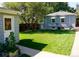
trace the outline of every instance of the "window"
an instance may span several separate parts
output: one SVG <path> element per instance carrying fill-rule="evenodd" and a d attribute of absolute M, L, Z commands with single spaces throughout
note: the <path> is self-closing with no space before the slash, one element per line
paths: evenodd
<path fill-rule="evenodd" d="M 61 27 L 61 29 L 64 29 L 64 27 Z"/>
<path fill-rule="evenodd" d="M 61 18 L 61 22 L 64 22 L 64 18 Z"/>
<path fill-rule="evenodd" d="M 11 18 L 5 18 L 5 30 L 11 30 Z"/>
<path fill-rule="evenodd" d="M 52 19 L 52 22 L 55 22 L 55 19 Z"/>
<path fill-rule="evenodd" d="M 51 27 L 54 28 L 56 27 Z"/>
<path fill-rule="evenodd" d="M 53 25 L 52 30 L 55 30 L 57 28 L 54 26 Z"/>

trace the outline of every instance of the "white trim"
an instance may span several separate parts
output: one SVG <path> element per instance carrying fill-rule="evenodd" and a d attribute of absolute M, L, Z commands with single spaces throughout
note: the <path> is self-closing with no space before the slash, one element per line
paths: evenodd
<path fill-rule="evenodd" d="M 69 28 L 66 28 L 64 27 L 65 30 L 69 30 Z"/>
<path fill-rule="evenodd" d="M 69 23 L 68 23 L 70 27 L 70 21 L 71 23 L 70 18 L 71 20 L 70 15 L 68 21 L 69 19 Z"/>
<path fill-rule="evenodd" d="M 14 17 L 9 15 L 3 15 L 3 24 L 4 36 L 4 41 L 5 39 L 5 38 L 9 36 L 10 32 L 14 32 Z M 5 30 L 5 18 L 11 18 L 11 30 Z"/>
<path fill-rule="evenodd" d="M 0 9 L 0 13 L 4 13 L 11 14 L 15 14 L 15 15 L 21 12 L 17 11 L 10 10 Z"/>
<path fill-rule="evenodd" d="M 62 18 L 66 18 L 64 17 L 59 17 Z"/>
<path fill-rule="evenodd" d="M 41 29 L 44 29 L 43 24 L 41 24 Z"/>
<path fill-rule="evenodd" d="M 51 19 L 55 19 L 57 17 L 51 17 Z"/>
<path fill-rule="evenodd" d="M 56 23 L 56 20 L 54 17 L 53 19 L 52 17 L 51 22 L 54 23 Z M 52 21 L 52 18 L 53 20 L 54 18 L 55 22 Z"/>

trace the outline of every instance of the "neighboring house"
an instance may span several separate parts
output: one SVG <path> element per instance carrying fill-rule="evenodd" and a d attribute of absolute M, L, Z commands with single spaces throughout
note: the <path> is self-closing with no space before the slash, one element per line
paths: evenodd
<path fill-rule="evenodd" d="M 53 29 L 51 30 L 58 29 L 68 29 L 73 28 L 74 29 L 75 28 L 76 20 L 76 15 L 77 14 L 68 12 L 62 11 L 57 11 L 59 12 L 51 13 L 47 15 L 46 16 L 43 23 L 42 22 L 41 29 Z"/>
<path fill-rule="evenodd" d="M 10 32 L 14 32 L 15 38 L 16 38 L 16 42 L 20 41 L 19 40 L 19 29 L 18 18 L 17 13 L 18 15 L 18 11 L 16 11 L 8 9 L 1 7 L 0 8 L 0 43 L 5 43 L 6 38 L 9 36 Z"/>

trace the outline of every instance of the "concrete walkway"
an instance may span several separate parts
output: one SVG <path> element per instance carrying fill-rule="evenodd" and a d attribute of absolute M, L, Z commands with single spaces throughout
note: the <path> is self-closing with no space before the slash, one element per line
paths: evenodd
<path fill-rule="evenodd" d="M 71 56 L 75 56 L 79 57 L 79 31 L 76 32 L 76 33 L 74 42 L 71 53 Z"/>
<path fill-rule="evenodd" d="M 34 59 L 40 59 L 44 58 L 42 59 L 50 58 L 51 59 L 52 58 L 53 59 L 53 57 L 64 57 L 66 55 L 62 55 L 49 52 L 45 51 L 41 51 L 30 48 L 21 46 L 20 45 L 16 45 L 20 48 L 21 53 L 24 54 L 34 57 Z"/>
<path fill-rule="evenodd" d="M 50 58 L 53 59 L 55 57 L 68 57 L 68 56 L 57 54 L 52 53 L 50 52 L 42 51 L 33 57 L 35 58 L 33 59 L 42 59 L 43 57 L 43 59 L 47 58 L 45 59 L 49 58 L 50 59 Z"/>

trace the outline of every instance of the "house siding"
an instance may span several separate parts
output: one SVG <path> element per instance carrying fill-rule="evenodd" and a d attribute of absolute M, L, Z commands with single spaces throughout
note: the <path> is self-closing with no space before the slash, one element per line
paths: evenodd
<path fill-rule="evenodd" d="M 61 26 L 60 23 L 60 17 L 58 15 L 55 20 L 55 27 L 60 27 Z"/>
<path fill-rule="evenodd" d="M 50 23 L 50 17 L 45 17 L 44 23 L 43 26 L 44 29 L 50 29 L 49 23 L 50 25 L 51 21 Z"/>
<path fill-rule="evenodd" d="M 48 16 L 45 18 L 43 26 L 45 26 L 42 28 L 47 29 L 52 29 L 53 26 L 57 28 L 57 27 L 61 27 L 64 26 L 64 28 L 70 28 L 71 25 L 74 29 L 75 28 L 76 18 L 76 16 L 74 15 L 67 15 L 65 16 L 55 16 L 55 22 L 53 23 L 51 19 L 52 16 L 49 16 L 48 18 Z M 59 17 L 65 17 L 64 20 L 64 22 L 61 22 L 61 18 Z"/>
<path fill-rule="evenodd" d="M 18 16 L 15 16 L 14 19 L 14 30 L 16 42 L 20 41 L 19 40 L 19 21 L 17 20 L 19 20 Z"/>
<path fill-rule="evenodd" d="M 0 15 L 0 43 L 4 43 L 4 35 L 3 24 L 3 17 L 4 16 Z"/>
<path fill-rule="evenodd" d="M 76 25 L 76 16 L 69 16 L 69 25 L 72 25 L 75 29 Z"/>

